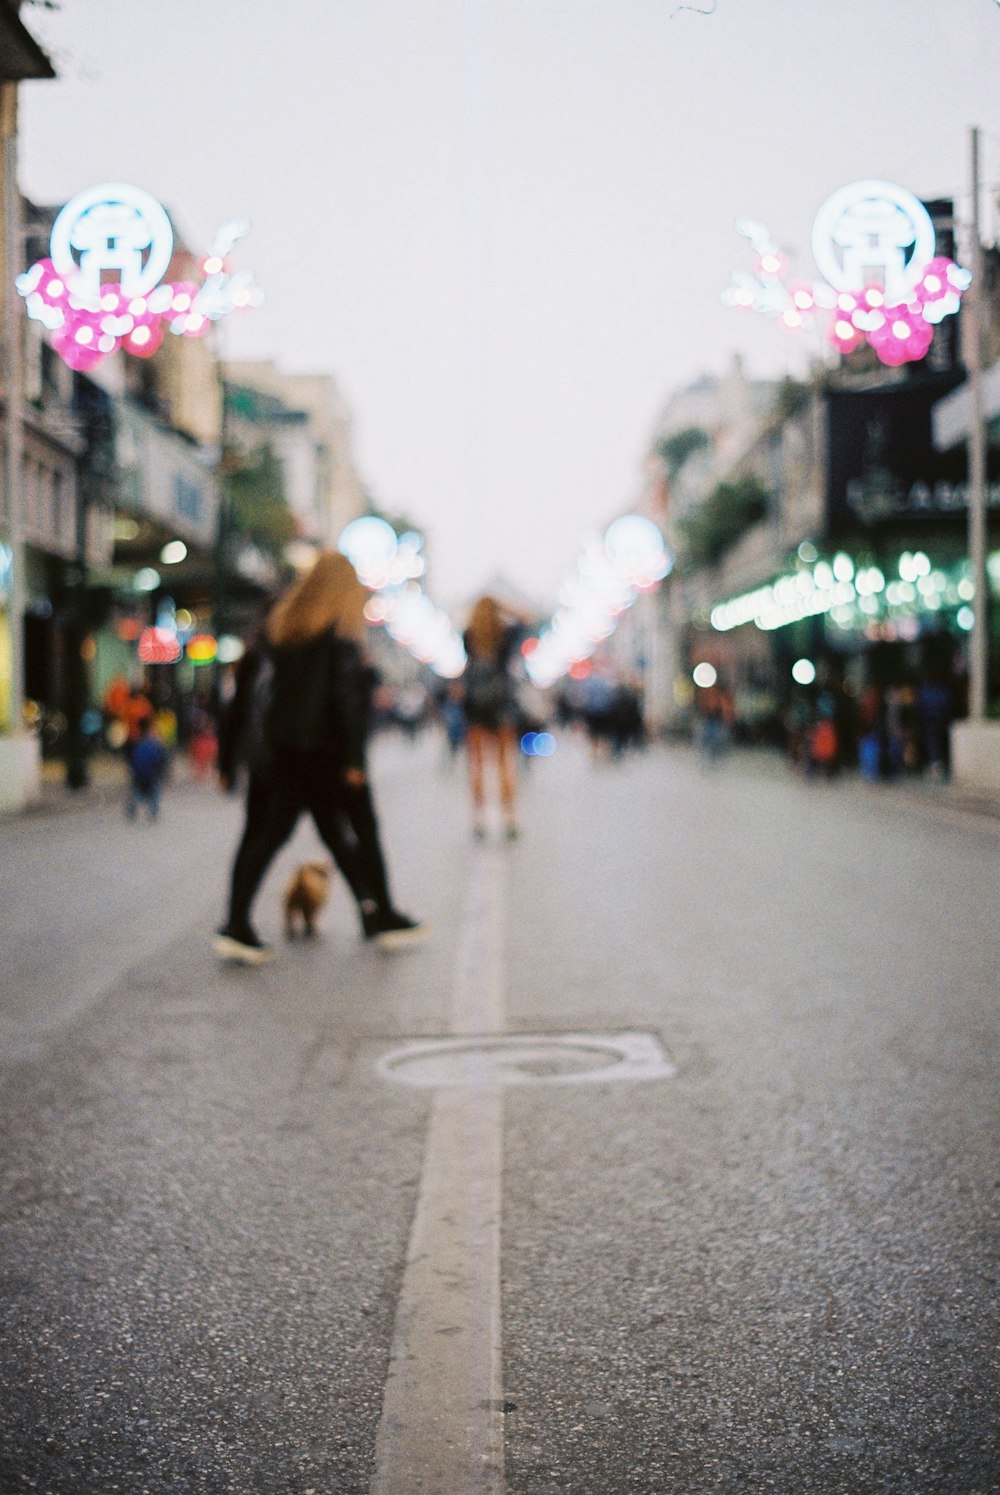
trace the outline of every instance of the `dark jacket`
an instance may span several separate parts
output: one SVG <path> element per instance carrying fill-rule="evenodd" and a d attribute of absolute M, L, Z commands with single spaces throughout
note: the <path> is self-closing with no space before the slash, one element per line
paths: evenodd
<path fill-rule="evenodd" d="M 328 631 L 303 645 L 271 649 L 274 668 L 271 703 L 266 728 L 269 741 L 279 755 L 284 749 L 327 755 L 341 768 L 364 768 L 373 676 L 357 644 Z"/>
<path fill-rule="evenodd" d="M 286 752 L 324 755 L 339 770 L 364 768 L 374 676 L 356 643 L 328 631 L 303 645 L 247 652 L 237 673 L 235 694 L 220 732 L 219 767 L 230 780 L 241 763 L 249 765 L 252 771 L 265 771 Z M 262 706 L 260 684 L 262 670 L 268 674 L 266 709 Z"/>

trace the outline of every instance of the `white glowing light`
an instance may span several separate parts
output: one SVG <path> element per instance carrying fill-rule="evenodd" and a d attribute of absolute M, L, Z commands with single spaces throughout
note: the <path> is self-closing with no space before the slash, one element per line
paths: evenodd
<path fill-rule="evenodd" d="M 973 609 L 968 606 L 963 606 L 957 613 L 956 620 L 959 626 L 965 631 L 971 631 L 975 624 L 975 614 Z"/>
<path fill-rule="evenodd" d="M 692 675 L 693 682 L 700 688 L 709 688 L 715 685 L 717 681 L 717 671 L 710 663 L 703 661 L 695 666 Z"/>
<path fill-rule="evenodd" d="M 245 646 L 242 640 L 233 635 L 223 635 L 218 638 L 217 659 L 220 664 L 236 663 L 243 655 L 245 651 Z"/>
<path fill-rule="evenodd" d="M 133 589 L 137 591 L 153 591 L 160 585 L 160 575 L 153 567 L 145 567 L 138 571 L 133 579 Z"/>
<path fill-rule="evenodd" d="M 799 684 L 804 686 L 814 683 L 816 676 L 815 665 L 809 659 L 801 658 L 794 663 L 791 671 L 793 679 Z"/>
<path fill-rule="evenodd" d="M 618 574 L 632 583 L 655 581 L 667 575 L 673 563 L 658 527 L 650 520 L 640 515 L 629 514 L 613 521 L 604 535 L 604 547 L 607 555 Z"/>
<path fill-rule="evenodd" d="M 99 301 L 104 272 L 116 272 L 124 295 L 134 297 L 154 288 L 168 270 L 173 248 L 173 233 L 165 210 L 149 193 L 126 184 L 109 182 L 76 194 L 60 211 L 53 226 L 50 244 L 51 259 L 66 283 L 78 295 L 95 304 Z"/>
<path fill-rule="evenodd" d="M 861 292 L 877 278 L 890 306 L 906 302 L 935 252 L 935 230 L 927 210 L 911 192 L 887 181 L 869 180 L 850 184 L 833 193 L 820 208 L 813 223 L 812 245 L 816 263 L 830 285 L 843 292 Z"/>
<path fill-rule="evenodd" d="M 164 545 L 160 553 L 160 559 L 163 564 L 176 564 L 181 562 L 186 558 L 188 551 L 186 544 L 180 540 L 173 540 Z"/>
<path fill-rule="evenodd" d="M 369 578 L 388 577 L 389 569 L 396 555 L 398 543 L 395 531 L 386 521 L 374 515 L 366 515 L 349 522 L 341 532 L 338 542 L 338 550 L 348 557 L 363 582 L 367 584 Z"/>

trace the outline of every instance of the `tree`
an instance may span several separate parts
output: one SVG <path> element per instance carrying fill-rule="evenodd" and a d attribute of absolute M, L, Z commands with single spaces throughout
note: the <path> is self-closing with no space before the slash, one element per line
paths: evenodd
<path fill-rule="evenodd" d="M 710 438 L 707 432 L 698 426 L 687 426 L 663 438 L 657 443 L 656 451 L 666 465 L 670 476 L 674 476 L 695 453 L 707 449 L 710 445 Z"/>
<path fill-rule="evenodd" d="M 242 536 L 278 562 L 282 562 L 285 548 L 295 534 L 294 518 L 286 499 L 284 473 L 280 460 L 271 443 L 266 441 L 248 453 L 227 453 L 225 477 L 225 494 L 230 530 Z"/>
<path fill-rule="evenodd" d="M 684 561 L 692 569 L 718 564 L 724 554 L 751 528 L 767 515 L 770 503 L 770 494 L 753 474 L 717 484 L 702 503 L 681 518 L 678 523 L 684 542 Z"/>

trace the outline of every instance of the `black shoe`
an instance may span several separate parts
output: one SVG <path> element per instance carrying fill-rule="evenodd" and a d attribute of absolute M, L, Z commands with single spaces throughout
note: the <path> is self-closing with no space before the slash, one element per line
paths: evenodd
<path fill-rule="evenodd" d="M 362 914 L 364 934 L 365 939 L 373 942 L 383 949 L 393 949 L 416 943 L 423 939 L 428 932 L 428 926 L 391 909 Z"/>
<path fill-rule="evenodd" d="M 269 962 L 273 956 L 272 947 L 261 941 L 248 925 L 238 930 L 233 930 L 227 925 L 218 931 L 214 943 L 215 953 L 222 959 L 245 965 L 261 965 Z"/>

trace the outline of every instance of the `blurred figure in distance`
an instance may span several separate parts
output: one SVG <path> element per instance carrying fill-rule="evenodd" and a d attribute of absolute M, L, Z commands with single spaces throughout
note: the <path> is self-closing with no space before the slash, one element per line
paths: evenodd
<path fill-rule="evenodd" d="M 478 840 L 485 836 L 486 780 L 488 762 L 498 774 L 501 807 L 507 839 L 515 839 L 519 832 L 517 813 L 517 754 L 520 711 L 511 664 L 517 645 L 518 625 L 525 620 L 488 594 L 476 601 L 463 637 L 467 660 L 462 679 L 462 702 L 466 725 L 466 745 L 473 816 L 473 833 Z"/>
<path fill-rule="evenodd" d="M 128 755 L 129 791 L 126 806 L 126 815 L 130 820 L 135 818 L 140 804 L 146 804 L 150 820 L 154 821 L 158 819 L 160 789 L 167 772 L 169 761 L 167 750 L 154 732 L 151 717 L 144 714 L 137 719 L 137 739 L 131 744 Z"/>

